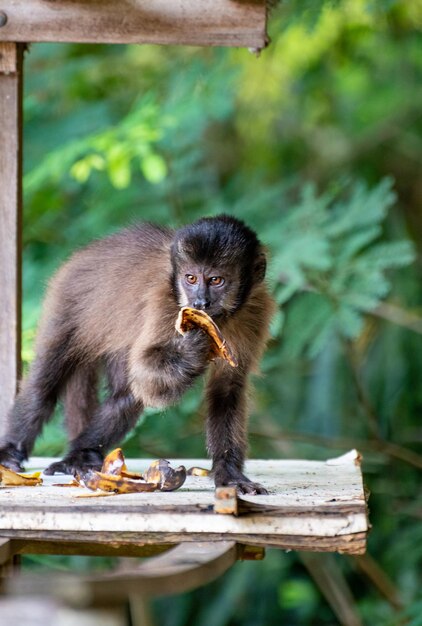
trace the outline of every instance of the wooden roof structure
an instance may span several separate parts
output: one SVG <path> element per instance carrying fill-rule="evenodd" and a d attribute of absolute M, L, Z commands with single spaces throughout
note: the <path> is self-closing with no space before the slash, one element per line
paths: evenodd
<path fill-rule="evenodd" d="M 266 0 L 185 0 L 170 1 L 166 0 L 72 0 L 3 0 L 0 9 L 0 41 L 15 42 L 59 42 L 161 44 L 168 44 L 203 46 L 231 46 L 261 49 L 267 44 L 266 25 Z"/>

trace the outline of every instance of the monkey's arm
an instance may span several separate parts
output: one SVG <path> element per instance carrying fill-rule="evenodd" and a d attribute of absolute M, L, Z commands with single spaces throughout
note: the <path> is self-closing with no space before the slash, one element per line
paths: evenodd
<path fill-rule="evenodd" d="M 230 485 L 236 486 L 240 493 L 259 494 L 267 494 L 266 489 L 258 483 L 253 482 L 242 473 L 247 447 L 247 374 L 240 369 L 234 370 L 226 365 L 216 366 L 209 379 L 206 392 L 208 408 L 207 425 L 207 439 L 208 451 L 212 457 L 214 478 L 216 487 Z"/>
<path fill-rule="evenodd" d="M 209 361 L 209 339 L 203 331 L 195 329 L 187 332 L 183 337 L 175 333 L 171 339 L 144 346 L 138 346 L 132 357 L 130 367 L 131 387 L 136 397 L 140 398 L 145 406 L 161 408 L 176 403 L 199 375 L 205 371 Z"/>

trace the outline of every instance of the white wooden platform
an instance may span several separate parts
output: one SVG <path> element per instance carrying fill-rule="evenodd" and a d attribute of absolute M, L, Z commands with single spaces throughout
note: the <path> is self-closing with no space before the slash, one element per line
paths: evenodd
<path fill-rule="evenodd" d="M 343 456 L 323 462 L 298 460 L 248 461 L 245 472 L 252 479 L 262 483 L 271 493 L 265 496 L 242 496 L 239 500 L 239 512 L 238 516 L 215 514 L 214 509 L 214 485 L 209 477 L 188 477 L 182 488 L 177 491 L 116 495 L 105 497 L 80 497 L 90 492 L 86 489 L 53 486 L 53 482 L 69 482 L 69 476 L 44 476 L 44 485 L 36 487 L 0 488 L 0 537 L 24 541 L 28 546 L 30 542 L 60 542 L 63 547 L 68 542 L 110 544 L 116 546 L 174 544 L 182 542 L 199 542 L 234 541 L 241 544 L 299 550 L 330 551 L 358 554 L 365 551 L 368 527 L 367 510 L 359 457 L 355 450 Z M 209 461 L 194 459 L 190 460 L 172 460 L 172 465 L 209 467 Z M 33 458 L 27 466 L 28 470 L 45 468 L 53 459 Z M 131 471 L 141 471 L 148 467 L 150 460 L 129 460 L 127 464 Z"/>

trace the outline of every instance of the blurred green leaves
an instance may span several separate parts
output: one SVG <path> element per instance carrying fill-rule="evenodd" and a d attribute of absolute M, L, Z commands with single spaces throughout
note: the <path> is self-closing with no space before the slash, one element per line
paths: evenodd
<path fill-rule="evenodd" d="M 410 626 L 422 626 L 422 601 L 417 601 L 410 606 L 405 613 L 402 619 L 406 619 L 406 623 Z"/>
<path fill-rule="evenodd" d="M 270 249 L 269 278 L 280 306 L 272 324 L 273 337 L 263 363 L 264 376 L 256 380 L 251 421 L 251 456 L 324 458 L 358 444 L 364 446 L 364 474 L 371 493 L 370 555 L 390 578 L 408 607 L 403 616 L 419 624 L 421 576 L 420 471 L 382 451 L 381 442 L 369 437 L 367 407 L 361 405 L 362 389 L 382 436 L 397 449 L 421 455 L 422 367 L 422 336 L 399 323 L 400 314 L 420 321 L 422 314 L 421 261 L 411 262 L 422 248 L 420 164 L 422 151 L 422 61 L 421 44 L 422 4 L 420 0 L 291 0 L 277 4 L 268 21 L 272 42 L 258 60 L 244 50 L 146 46 L 32 45 L 27 57 L 25 78 L 24 359 L 33 358 L 33 340 L 45 283 L 56 267 L 77 247 L 139 219 L 177 226 L 203 216 L 227 211 L 248 222 Z M 337 621 L 328 604 L 314 589 L 296 555 L 272 551 L 262 563 L 239 564 L 225 579 L 193 594 L 159 601 L 163 626 L 187 626 L 203 623 L 232 626 L 329 626 Z M 146 415 L 123 445 L 130 455 L 200 457 L 205 454 L 200 385 L 175 408 Z M 391 626 L 403 618 L 368 578 L 357 571 L 352 562 L 340 557 L 364 623 Z M 54 422 L 37 444 L 39 453 L 58 454 L 64 446 L 64 429 Z M 378 316 L 386 297 L 398 314 L 391 322 Z M 361 389 L 357 388 L 345 346 L 352 348 Z"/>
<path fill-rule="evenodd" d="M 407 266 L 415 260 L 414 244 L 407 240 L 386 242 L 381 240 L 384 222 L 395 200 L 391 180 L 386 179 L 371 190 L 361 183 L 318 196 L 314 186 L 305 184 L 299 203 L 284 211 L 279 220 L 278 229 L 267 232 L 267 239 L 273 251 L 272 262 L 276 283 L 275 293 L 277 301 L 282 305 L 297 296 L 289 307 L 284 332 L 284 352 L 291 358 L 297 358 L 304 349 L 310 358 L 315 357 L 335 332 L 347 339 L 356 339 L 363 328 L 364 314 L 374 310 L 391 290 L 389 270 Z"/>
<path fill-rule="evenodd" d="M 157 151 L 155 146 L 162 137 L 170 118 L 164 118 L 158 106 L 149 96 L 136 102 L 131 111 L 118 124 L 71 142 L 53 151 L 25 177 L 25 188 L 28 193 L 35 193 L 44 185 L 50 182 L 56 183 L 69 173 L 80 184 L 86 183 L 93 171 L 105 172 L 113 186 L 119 190 L 125 189 L 131 184 L 133 163 L 137 164 L 147 182 L 154 184 L 160 183 L 167 175 L 167 166 L 165 160 Z"/>
<path fill-rule="evenodd" d="M 296 612 L 298 620 L 311 620 L 318 606 L 319 595 L 309 579 L 294 578 L 285 582 L 279 587 L 278 592 L 280 606 L 285 610 L 289 611 Z"/>

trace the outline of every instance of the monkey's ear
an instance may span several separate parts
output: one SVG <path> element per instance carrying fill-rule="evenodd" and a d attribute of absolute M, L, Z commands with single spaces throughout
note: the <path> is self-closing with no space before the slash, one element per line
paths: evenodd
<path fill-rule="evenodd" d="M 191 254 L 187 241 L 181 237 L 177 237 L 173 243 L 172 248 L 172 254 L 180 259 L 188 259 Z"/>
<path fill-rule="evenodd" d="M 255 260 L 254 269 L 254 282 L 258 283 L 259 282 L 263 281 L 265 277 L 267 264 L 266 257 L 265 253 L 262 251 L 258 253 L 258 254 Z"/>

